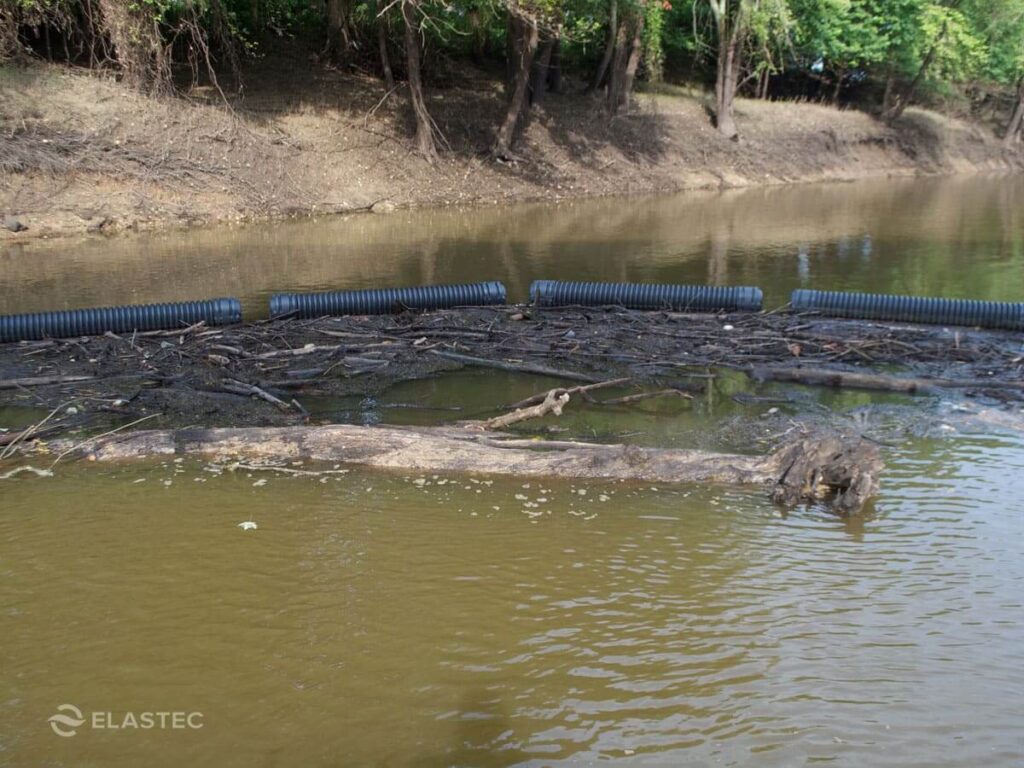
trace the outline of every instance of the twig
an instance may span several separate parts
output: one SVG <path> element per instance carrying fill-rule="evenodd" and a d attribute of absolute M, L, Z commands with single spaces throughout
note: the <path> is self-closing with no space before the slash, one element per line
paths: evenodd
<path fill-rule="evenodd" d="M 570 401 L 570 394 L 553 389 L 549 391 L 541 404 L 525 408 L 517 409 L 513 412 L 489 419 L 481 424 L 484 429 L 493 430 L 500 430 L 512 425 L 523 421 L 541 418 L 550 414 L 560 416 L 564 407 Z"/>
<path fill-rule="evenodd" d="M 586 393 L 603 388 L 618 386 L 625 384 L 632 380 L 628 377 L 622 377 L 592 384 L 578 386 L 561 390 L 557 390 L 559 393 L 564 392 L 570 395 Z M 522 408 L 542 402 L 550 392 L 544 392 L 529 397 L 508 407 L 515 409 Z"/>
<path fill-rule="evenodd" d="M 692 400 L 694 395 L 677 389 L 665 389 L 657 391 L 641 393 L 599 401 L 601 405 L 615 405 L 630 404 L 648 399 L 666 396 L 676 396 Z"/>

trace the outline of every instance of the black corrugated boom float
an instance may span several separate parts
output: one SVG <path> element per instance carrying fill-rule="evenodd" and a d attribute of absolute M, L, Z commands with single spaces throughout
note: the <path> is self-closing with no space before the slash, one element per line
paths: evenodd
<path fill-rule="evenodd" d="M 458 284 L 316 293 L 284 293 L 272 295 L 270 302 L 270 313 L 272 317 L 291 315 L 308 318 L 330 315 L 359 315 L 395 313 L 406 309 L 429 310 L 465 306 L 499 305 L 506 303 L 506 288 L 501 282 L 492 281 L 470 284 Z"/>
<path fill-rule="evenodd" d="M 15 315 L 0 316 L 0 342 L 97 335 L 107 332 L 124 333 L 135 331 L 170 330 L 186 327 L 202 321 L 211 326 L 227 325 L 241 322 L 241 304 L 235 298 L 218 298 L 201 301 L 94 308 Z"/>
<path fill-rule="evenodd" d="M 1017 303 L 875 294 L 823 291 L 799 289 L 792 292 L 791 305 L 793 312 L 815 311 L 825 315 L 850 318 L 941 324 L 1024 330 L 1024 303 Z"/>
<path fill-rule="evenodd" d="M 681 311 L 761 311 L 763 296 L 761 289 L 756 287 L 729 287 L 633 283 L 616 283 L 536 280 L 530 286 L 530 301 L 544 307 L 567 306 L 594 306 L 617 305 L 632 309 L 645 310 L 671 309 Z"/>

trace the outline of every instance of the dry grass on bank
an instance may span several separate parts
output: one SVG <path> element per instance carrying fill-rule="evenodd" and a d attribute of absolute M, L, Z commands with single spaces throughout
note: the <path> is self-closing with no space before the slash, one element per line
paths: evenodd
<path fill-rule="evenodd" d="M 267 59 L 253 66 L 243 95 L 228 106 L 202 88 L 180 99 L 151 99 L 129 91 L 110 78 L 45 65 L 0 68 L 0 216 L 15 216 L 30 229 L 18 235 L 0 231 L 7 238 L 197 223 L 398 206 L 477 204 L 907 174 L 1006 169 L 1024 166 L 1022 153 L 1007 153 L 986 129 L 916 109 L 897 126 L 888 126 L 863 113 L 805 104 L 739 101 L 738 121 L 744 138 L 738 142 L 726 141 L 711 128 L 704 97 L 668 86 L 638 97 L 633 112 L 609 121 L 596 100 L 575 93 L 552 95 L 533 117 L 517 149 L 523 161 L 511 165 L 494 163 L 485 154 L 502 107 L 499 83 L 477 74 L 455 87 L 432 90 L 430 108 L 453 148 L 433 167 L 410 151 L 411 122 L 402 90 L 385 97 L 379 81 L 305 63 Z"/>

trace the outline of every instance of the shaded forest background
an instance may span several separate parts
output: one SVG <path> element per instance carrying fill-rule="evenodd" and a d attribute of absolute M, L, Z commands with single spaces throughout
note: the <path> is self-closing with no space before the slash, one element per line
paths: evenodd
<path fill-rule="evenodd" d="M 990 122 L 1008 146 L 1024 138 L 1024 0 L 513 0 L 61 0 L 0 0 L 0 58 L 14 62 L 38 58 L 96 70 L 109 70 L 138 91 L 171 94 L 199 86 L 211 87 L 227 102 L 243 97 L 250 78 L 266 76 L 268 67 L 249 66 L 270 60 L 282 47 L 306 52 L 305 62 L 293 55 L 276 65 L 297 70 L 314 66 L 379 77 L 382 100 L 403 93 L 413 118 L 415 149 L 431 161 L 450 144 L 432 114 L 431 98 L 473 72 L 489 74 L 504 85 L 493 94 L 502 104 L 490 129 L 489 154 L 500 161 L 516 160 L 516 141 L 526 122 L 550 94 L 587 92 L 609 121 L 631 108 L 631 95 L 638 85 L 656 92 L 662 83 L 684 83 L 708 88 L 708 120 L 725 138 L 740 138 L 734 107 L 737 96 L 774 100 L 812 101 L 857 107 L 892 122 L 914 103 Z"/>

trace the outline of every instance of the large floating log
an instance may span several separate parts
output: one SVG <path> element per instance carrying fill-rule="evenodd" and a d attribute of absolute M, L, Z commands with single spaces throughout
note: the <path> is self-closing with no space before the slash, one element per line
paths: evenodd
<path fill-rule="evenodd" d="M 764 485 L 776 502 L 788 504 L 829 497 L 838 513 L 855 513 L 876 490 L 882 464 L 877 447 L 860 438 L 828 434 L 794 439 L 770 455 L 753 456 L 566 441 L 538 441 L 462 427 L 411 428 L 334 425 L 269 428 L 188 429 L 173 431 L 142 431 L 98 438 L 77 447 L 70 441 L 51 443 L 50 450 L 59 453 L 72 449 L 79 455 L 101 462 L 170 456 L 201 456 L 222 460 L 252 459 L 278 461 L 306 459 L 409 471 L 482 473 L 534 477 L 627 480 L 663 483 L 699 483 Z"/>

